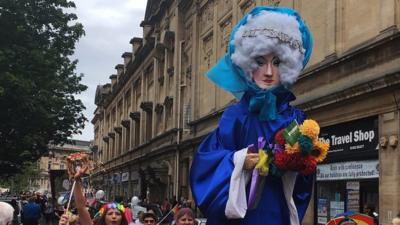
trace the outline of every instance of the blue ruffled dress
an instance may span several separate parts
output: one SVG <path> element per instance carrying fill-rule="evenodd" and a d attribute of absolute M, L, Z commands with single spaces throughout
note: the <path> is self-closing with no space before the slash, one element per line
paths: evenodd
<path fill-rule="evenodd" d="M 294 95 L 288 91 L 286 92 L 277 94 L 277 120 L 262 122 L 259 118 L 258 114 L 249 111 L 249 95 L 245 94 L 243 98 L 237 103 L 227 108 L 220 119 L 219 126 L 205 138 L 198 149 L 192 164 L 190 176 L 190 182 L 192 190 L 196 203 L 207 218 L 207 225 L 226 225 L 230 224 L 251 225 L 290 225 L 289 212 L 284 196 L 281 178 L 271 175 L 267 175 L 259 204 L 256 209 L 248 209 L 244 219 L 236 219 L 230 220 L 225 217 L 225 209 L 228 198 L 231 174 L 234 168 L 233 160 L 233 156 L 235 152 L 247 147 L 251 144 L 257 145 L 257 141 L 258 137 L 265 137 L 270 144 L 274 135 L 278 130 L 285 127 L 295 119 L 300 123 L 304 121 L 304 113 L 300 110 L 289 105 L 289 102 L 295 99 Z M 293 197 L 298 212 L 299 220 L 302 221 L 310 200 L 313 182 L 313 175 L 307 176 L 298 175 L 293 193 Z M 247 198 L 250 183 L 247 186 Z"/>

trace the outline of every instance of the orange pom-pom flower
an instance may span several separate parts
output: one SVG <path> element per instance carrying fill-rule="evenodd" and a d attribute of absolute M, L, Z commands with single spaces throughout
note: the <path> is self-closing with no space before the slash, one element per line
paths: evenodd
<path fill-rule="evenodd" d="M 300 131 L 303 135 L 307 136 L 313 140 L 315 140 L 317 139 L 320 132 L 320 128 L 317 122 L 313 120 L 309 119 L 307 121 L 306 119 L 300 127 L 299 126 Z"/>

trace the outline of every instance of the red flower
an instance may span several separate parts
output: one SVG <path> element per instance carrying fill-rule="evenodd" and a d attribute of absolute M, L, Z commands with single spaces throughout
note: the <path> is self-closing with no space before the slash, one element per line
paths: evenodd
<path fill-rule="evenodd" d="M 289 155 L 283 151 L 279 152 L 278 152 L 274 154 L 275 160 L 274 159 L 275 164 L 279 169 L 284 170 L 288 170 L 288 165 L 287 160 Z"/>
<path fill-rule="evenodd" d="M 278 152 L 273 156 L 275 156 L 275 160 L 274 162 L 277 167 L 282 170 L 291 171 L 295 171 L 299 172 L 303 175 L 308 175 L 314 172 L 316 168 L 317 163 L 314 157 L 310 156 L 304 156 L 300 153 L 297 153 L 289 154 L 285 152 Z"/>
<path fill-rule="evenodd" d="M 275 135 L 274 140 L 275 138 L 275 143 L 279 144 L 284 146 L 285 144 L 285 140 L 283 136 L 283 133 L 284 129 L 280 129 Z"/>
<path fill-rule="evenodd" d="M 299 172 L 303 175 L 308 175 L 312 174 L 316 169 L 317 163 L 316 159 L 310 156 L 307 156 L 305 162 L 305 166 L 303 170 Z"/>

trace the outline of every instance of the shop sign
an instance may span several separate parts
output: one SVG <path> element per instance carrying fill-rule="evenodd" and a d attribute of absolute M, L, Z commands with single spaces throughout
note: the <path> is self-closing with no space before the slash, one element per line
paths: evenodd
<path fill-rule="evenodd" d="M 375 178 L 379 178 L 379 164 L 378 160 L 367 160 L 365 161 L 356 161 L 335 163 L 318 165 L 317 168 L 317 181 L 332 180 L 343 180 L 358 179 Z"/>
<path fill-rule="evenodd" d="M 320 136 L 320 140 L 330 144 L 329 154 L 343 152 L 341 153 L 366 151 L 377 150 L 379 149 L 378 132 L 378 117 L 369 117 L 361 119 L 326 127 L 321 128 Z"/>
<path fill-rule="evenodd" d="M 121 181 L 124 182 L 125 182 L 129 180 L 129 172 L 125 172 L 121 174 L 123 175 L 122 176 Z"/>
<path fill-rule="evenodd" d="M 356 181 L 348 181 L 350 182 L 346 182 L 346 189 L 349 190 L 360 190 L 360 182 Z"/>

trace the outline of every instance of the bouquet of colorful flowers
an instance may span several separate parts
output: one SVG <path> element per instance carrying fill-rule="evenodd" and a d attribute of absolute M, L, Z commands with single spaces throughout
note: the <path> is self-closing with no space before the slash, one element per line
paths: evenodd
<path fill-rule="evenodd" d="M 279 176 L 283 175 L 285 171 L 296 171 L 303 175 L 309 175 L 315 171 L 317 163 L 323 161 L 326 157 L 329 147 L 329 143 L 321 142 L 318 138 L 320 127 L 314 120 L 306 120 L 299 126 L 295 120 L 287 127 L 278 131 L 275 135 L 274 140 L 275 143 L 265 146 L 265 142 L 263 138 L 259 138 L 259 152 L 260 160 L 255 168 L 259 171 L 260 175 L 266 176 L 270 172 L 275 175 Z"/>
<path fill-rule="evenodd" d="M 326 157 L 329 148 L 329 144 L 319 140 L 320 127 L 316 121 L 309 119 L 299 125 L 296 120 L 292 121 L 287 127 L 280 130 L 274 135 L 274 143 L 267 145 L 263 137 L 259 137 L 258 142 L 258 148 L 259 160 L 253 172 L 249 200 L 249 205 L 253 207 L 256 205 L 256 197 L 262 189 L 257 186 L 263 186 L 264 179 L 261 177 L 266 176 L 270 173 L 276 176 L 283 176 L 286 171 L 293 171 L 298 172 L 303 175 L 311 175 L 316 169 L 317 163 L 322 162 Z M 249 148 L 254 148 L 253 146 L 249 146 Z"/>

